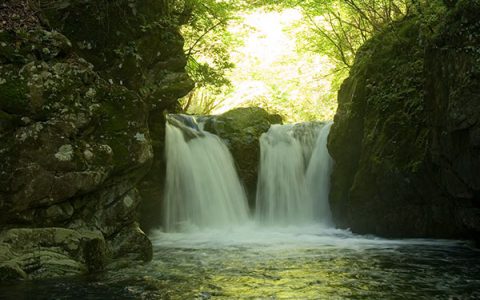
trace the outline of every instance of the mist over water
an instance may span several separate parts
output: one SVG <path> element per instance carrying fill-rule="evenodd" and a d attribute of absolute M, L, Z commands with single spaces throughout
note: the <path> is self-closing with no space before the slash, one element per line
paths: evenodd
<path fill-rule="evenodd" d="M 266 227 L 254 224 L 225 229 L 208 229 L 179 232 L 167 232 L 157 231 L 150 236 L 154 247 L 154 256 L 152 262 L 145 264 L 138 264 L 85 278 L 69 278 L 31 282 L 21 282 L 0 286 L 0 293 L 13 299 L 45 299 L 478 299 L 480 295 L 480 253 L 468 243 L 460 241 L 430 240 L 421 239 L 391 240 L 355 235 L 347 231 L 320 227 L 315 225 Z"/>

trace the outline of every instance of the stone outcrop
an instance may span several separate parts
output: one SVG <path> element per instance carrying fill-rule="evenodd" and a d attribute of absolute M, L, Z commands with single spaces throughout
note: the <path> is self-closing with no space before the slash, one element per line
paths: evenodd
<path fill-rule="evenodd" d="M 235 162 L 239 176 L 246 190 L 249 201 L 250 207 L 254 208 L 260 153 L 260 146 L 259 139 L 263 132 L 267 132 L 272 124 L 279 124 L 283 122 L 279 115 L 271 114 L 260 108 L 252 107 L 250 108 L 237 108 L 220 115 L 209 118 L 205 125 L 205 130 L 209 131 L 217 135 L 223 139 L 231 152 Z"/>
<path fill-rule="evenodd" d="M 46 278 L 54 276 L 65 276 L 94 271 L 102 270 L 106 264 L 107 248 L 104 237 L 100 231 L 76 230 L 61 228 L 23 228 L 21 229 L 11 229 L 0 234 L 0 258 L 3 262 L 0 266 L 0 279 L 4 280 L 13 279 L 25 279 L 29 277 L 40 278 Z"/>
<path fill-rule="evenodd" d="M 3 278 L 35 278 L 75 274 L 99 270 L 113 259 L 123 258 L 149 260 L 152 252 L 151 245 L 136 221 L 136 211 L 141 199 L 137 186 L 150 170 L 155 155 L 161 156 L 163 134 L 159 133 L 164 125 L 161 115 L 164 109 L 176 110 L 176 100 L 187 93 L 193 85 L 184 70 L 183 41 L 178 31 L 170 1 L 136 1 L 128 0 L 102 1 L 10 1 L 0 3 L 0 100 L 0 230 L 0 267 Z"/>
<path fill-rule="evenodd" d="M 332 178 L 331 205 L 337 225 L 361 233 L 369 233 L 392 237 L 478 238 L 480 231 L 480 145 L 479 141 L 480 123 L 480 18 L 478 14 L 480 4 L 479 0 L 461 0 L 450 8 L 442 8 L 445 12 L 413 16 L 397 23 L 383 33 L 369 41 L 359 52 L 349 77 L 343 84 L 339 94 L 339 106 L 329 140 L 329 149 L 336 163 Z M 438 20 L 432 20 L 431 15 L 438 15 Z"/>

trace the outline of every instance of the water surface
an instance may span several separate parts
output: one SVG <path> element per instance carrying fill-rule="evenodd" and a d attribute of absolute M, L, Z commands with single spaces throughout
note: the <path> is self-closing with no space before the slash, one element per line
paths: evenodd
<path fill-rule="evenodd" d="M 25 299 L 274 299 L 480 299 L 480 252 L 471 247 L 469 242 L 437 240 L 386 240 L 373 237 L 357 236 L 345 231 L 321 228 L 317 226 L 279 228 L 250 225 L 235 229 L 191 231 L 183 233 L 168 233 L 156 232 L 151 235 L 154 245 L 154 260 L 149 264 L 133 266 L 87 278 L 66 278 L 44 281 L 24 282 L 0 286 L 0 298 Z"/>

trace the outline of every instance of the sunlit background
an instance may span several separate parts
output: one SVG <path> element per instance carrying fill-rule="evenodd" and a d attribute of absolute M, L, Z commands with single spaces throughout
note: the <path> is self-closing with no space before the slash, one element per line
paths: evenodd
<path fill-rule="evenodd" d="M 325 120 L 332 119 L 336 108 L 335 93 L 331 85 L 331 74 L 334 66 L 327 56 L 309 50 L 305 42 L 305 36 L 309 29 L 305 21 L 305 17 L 300 10 L 291 8 L 278 11 L 273 11 L 260 8 L 237 14 L 235 18 L 229 21 L 226 34 L 230 37 L 226 42 L 214 37 L 209 42 L 213 44 L 223 42 L 229 52 L 230 60 L 235 66 L 225 72 L 225 77 L 232 84 L 227 87 L 216 89 L 199 86 L 182 101 L 188 113 L 197 114 L 219 114 L 236 107 L 259 106 L 272 113 L 280 113 L 286 122 L 293 122 L 311 120 Z M 196 53 L 195 59 L 199 63 L 215 65 L 215 59 L 207 53 Z"/>

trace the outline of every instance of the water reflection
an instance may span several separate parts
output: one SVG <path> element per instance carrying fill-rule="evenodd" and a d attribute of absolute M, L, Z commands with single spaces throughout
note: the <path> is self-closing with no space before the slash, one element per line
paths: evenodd
<path fill-rule="evenodd" d="M 155 247 L 154 261 L 146 265 L 131 266 L 120 271 L 111 271 L 94 277 L 18 283 L 7 286 L 0 286 L 0 297 L 20 299 L 235 299 L 241 298 L 254 299 L 444 299 L 455 297 L 459 299 L 474 299 L 480 297 L 480 253 L 463 242 L 432 240 L 387 240 L 354 236 L 347 232 L 335 230 L 322 230 L 315 227 L 305 228 L 261 228 L 250 227 L 237 230 L 183 233 L 157 233 L 152 237 Z"/>

